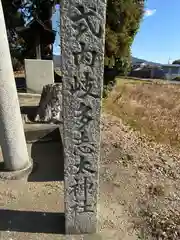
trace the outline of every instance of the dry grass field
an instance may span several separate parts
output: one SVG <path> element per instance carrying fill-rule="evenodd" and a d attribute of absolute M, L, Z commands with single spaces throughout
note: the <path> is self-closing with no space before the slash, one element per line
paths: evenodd
<path fill-rule="evenodd" d="M 126 123 L 134 129 L 139 131 L 143 134 L 145 134 L 157 142 L 170 144 L 171 146 L 180 147 L 180 85 L 172 84 L 168 84 L 160 82 L 154 82 L 130 80 L 121 80 L 123 79 L 117 81 L 117 85 L 107 99 L 105 100 L 104 105 L 106 111 L 120 118 Z"/>

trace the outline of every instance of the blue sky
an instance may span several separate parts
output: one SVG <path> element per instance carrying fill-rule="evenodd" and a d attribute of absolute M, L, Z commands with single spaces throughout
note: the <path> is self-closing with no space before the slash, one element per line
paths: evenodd
<path fill-rule="evenodd" d="M 53 55 L 60 55 L 61 51 L 60 44 L 60 6 L 58 3 L 55 7 L 56 10 L 52 16 L 52 29 L 56 31 L 56 35 L 55 40 L 53 46 Z"/>
<path fill-rule="evenodd" d="M 169 59 L 172 61 L 180 58 L 180 4 L 180 0 L 147 0 L 145 8 L 145 12 L 139 31 L 136 36 L 132 46 L 132 56 L 152 61 L 162 63 L 168 63 Z M 56 40 L 53 47 L 53 52 L 56 56 L 60 54 L 60 39 L 59 33 L 57 33 Z M 59 23 L 59 14 L 57 11 L 54 15 L 52 20 L 54 29 L 57 30 Z"/>
<path fill-rule="evenodd" d="M 145 7 L 145 15 L 143 19 L 141 24 L 140 29 L 135 38 L 134 42 L 132 46 L 132 56 L 152 61 L 163 63 L 168 63 L 169 57 L 172 61 L 176 59 L 180 59 L 180 12 L 179 14 L 180 8 L 180 0 L 147 0 L 147 3 Z"/>

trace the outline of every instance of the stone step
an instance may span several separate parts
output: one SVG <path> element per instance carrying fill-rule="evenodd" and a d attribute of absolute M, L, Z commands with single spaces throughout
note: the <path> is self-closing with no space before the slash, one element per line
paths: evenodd
<path fill-rule="evenodd" d="M 24 125 L 24 129 L 26 141 L 27 143 L 40 142 L 57 141 L 61 141 L 61 137 L 59 127 L 59 125 L 53 124 L 39 124 L 33 123 L 35 124 L 26 124 Z"/>

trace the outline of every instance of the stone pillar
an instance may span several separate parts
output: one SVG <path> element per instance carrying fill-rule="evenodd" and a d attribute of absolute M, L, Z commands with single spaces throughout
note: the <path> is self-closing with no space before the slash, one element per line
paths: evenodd
<path fill-rule="evenodd" d="M 100 153 L 100 126 L 101 100 L 103 85 L 104 61 L 105 27 L 105 20 L 106 0 L 63 0 L 61 11 L 62 56 L 63 96 L 63 119 L 64 123 L 63 128 L 64 155 L 65 161 L 64 171 L 65 181 L 65 216 L 66 234 L 72 234 L 93 233 L 97 231 L 97 204 L 99 183 L 98 176 L 98 169 Z"/>
<path fill-rule="evenodd" d="M 29 163 L 29 159 L 27 149 L 23 127 L 18 98 L 12 66 L 6 30 L 3 13 L 2 4 L 0 0 L 0 144 L 2 148 L 3 156 L 6 170 L 12 171 L 21 170 L 27 167 Z"/>

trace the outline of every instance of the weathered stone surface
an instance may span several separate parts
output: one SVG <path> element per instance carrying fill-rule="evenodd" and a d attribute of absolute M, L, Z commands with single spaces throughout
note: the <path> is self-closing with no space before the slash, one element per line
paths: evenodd
<path fill-rule="evenodd" d="M 66 234 L 92 233 L 97 231 L 97 214 L 98 182 L 98 169 L 100 138 L 100 123 L 101 101 L 103 83 L 104 61 L 104 44 L 105 18 L 106 0 L 63 0 L 61 11 L 62 56 L 63 93 L 64 145 L 65 169 L 65 208 Z"/>
<path fill-rule="evenodd" d="M 20 170 L 10 171 L 6 170 L 4 164 L 0 164 L 0 180 L 20 180 L 27 179 L 29 175 L 32 171 L 33 167 L 33 163 L 32 160 L 30 160 L 27 166 L 24 168 Z"/>
<path fill-rule="evenodd" d="M 38 109 L 36 119 L 35 117 L 35 121 L 50 123 L 58 123 L 62 122 L 62 84 L 60 83 L 58 84 L 49 84 L 43 87 L 43 91 L 41 97 Z"/>
<path fill-rule="evenodd" d="M 60 131 L 57 125 L 58 124 L 26 124 L 24 127 L 25 134 L 26 140 L 27 143 L 42 142 L 60 142 L 61 140 Z"/>
<path fill-rule="evenodd" d="M 20 171 L 26 168 L 30 163 L 24 134 L 18 98 L 13 71 L 10 54 L 5 23 L 4 21 L 3 10 L 2 5 L 0 0 L 0 24 L 1 28 L 0 39 L 0 143 L 2 148 L 4 163 L 4 168 L 8 171 Z"/>

